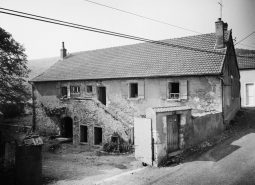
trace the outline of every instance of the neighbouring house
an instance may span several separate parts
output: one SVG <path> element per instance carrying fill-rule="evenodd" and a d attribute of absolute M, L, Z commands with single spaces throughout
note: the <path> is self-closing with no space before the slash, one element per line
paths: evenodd
<path fill-rule="evenodd" d="M 241 90 L 240 88 L 241 94 L 241 106 L 244 107 L 255 107 L 255 55 L 253 54 L 249 54 L 251 55 L 245 55 L 237 56 L 238 64 L 239 66 L 240 76 Z"/>
<path fill-rule="evenodd" d="M 149 117 L 153 111 L 158 115 L 157 126 L 153 131 L 154 143 L 163 143 L 165 153 L 187 148 L 212 136 L 221 133 L 240 107 L 240 78 L 232 36 L 232 31 L 227 28 L 228 24 L 219 19 L 215 24 L 217 32 L 173 39 L 160 40 L 168 45 L 149 43 L 143 43 L 67 54 L 64 44 L 61 53 L 62 59 L 42 74 L 31 80 L 34 85 L 34 92 L 37 101 L 54 116 L 54 110 L 57 115 L 54 119 L 61 135 L 65 137 L 73 137 L 73 143 L 87 143 L 93 145 L 99 145 L 108 141 L 115 141 L 118 136 L 128 140 L 133 138 L 134 117 L 142 118 Z M 170 130 L 175 127 L 174 135 L 169 134 L 165 127 Z M 51 109 L 46 107 L 56 107 L 59 106 L 64 109 Z M 141 136 L 144 132 L 141 128 L 140 132 Z M 174 145 L 167 143 L 174 141 Z M 166 148 L 173 146 L 172 150 Z"/>

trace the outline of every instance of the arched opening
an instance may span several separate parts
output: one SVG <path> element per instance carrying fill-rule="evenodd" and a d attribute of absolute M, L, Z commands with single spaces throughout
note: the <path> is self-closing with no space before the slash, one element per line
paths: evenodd
<path fill-rule="evenodd" d="M 61 119 L 61 136 L 67 138 L 72 138 L 73 136 L 73 123 L 72 118 L 68 117 L 65 117 Z"/>

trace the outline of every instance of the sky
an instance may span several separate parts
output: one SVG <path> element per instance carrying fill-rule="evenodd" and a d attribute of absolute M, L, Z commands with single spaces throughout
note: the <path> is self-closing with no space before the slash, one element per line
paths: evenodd
<path fill-rule="evenodd" d="M 220 16 L 220 0 L 90 0 L 92 1 L 146 17 L 180 27 L 195 31 L 193 32 L 171 26 L 132 15 L 94 4 L 83 0 L 0 0 L 0 7 L 23 12 L 83 25 L 134 36 L 154 40 L 158 40 L 183 37 L 195 35 L 199 33 L 211 33 L 215 32 L 215 22 Z M 68 53 L 91 50 L 137 43 L 140 41 L 137 41 L 93 32 L 27 19 L 13 16 L 0 13 L 0 27 L 12 34 L 13 38 L 24 46 L 29 60 L 59 56 L 63 41 Z M 223 5 L 222 10 L 222 20 L 228 23 L 228 28 L 232 30 L 233 37 L 238 42 L 250 34 L 255 31 L 255 0 L 222 0 Z M 240 43 L 244 45 L 236 45 L 237 48 L 250 49 L 255 50 L 255 33 Z M 245 45 L 252 47 L 243 46 Z"/>

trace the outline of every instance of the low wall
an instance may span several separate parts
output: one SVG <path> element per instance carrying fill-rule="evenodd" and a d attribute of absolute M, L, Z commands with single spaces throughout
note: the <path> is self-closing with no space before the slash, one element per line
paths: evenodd
<path fill-rule="evenodd" d="M 220 135 L 225 128 L 225 127 L 223 123 L 222 113 L 217 113 L 215 114 L 210 114 L 202 116 L 198 116 L 196 117 L 192 116 L 191 119 L 190 125 L 187 125 L 184 132 L 185 148 L 189 148 L 196 144 L 216 135 Z"/>

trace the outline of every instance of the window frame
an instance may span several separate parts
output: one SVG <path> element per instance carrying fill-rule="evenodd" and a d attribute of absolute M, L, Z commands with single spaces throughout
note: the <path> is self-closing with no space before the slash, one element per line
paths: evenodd
<path fill-rule="evenodd" d="M 180 100 L 181 95 L 180 82 L 178 81 L 179 82 L 173 81 L 168 81 L 167 86 L 167 100 Z M 172 85 L 173 83 L 178 84 L 179 84 L 179 93 L 172 93 L 171 94 L 170 89 L 172 90 Z M 171 95 L 174 95 L 174 98 L 171 98 Z M 178 95 L 178 98 L 175 98 L 176 95 Z M 171 84 L 171 89 L 170 87 Z"/>
<path fill-rule="evenodd" d="M 91 85 L 86 85 L 86 93 L 91 94 L 93 93 L 93 86 Z M 88 93 L 88 89 L 90 89 L 91 87 L 91 91 L 89 92 Z"/>
<path fill-rule="evenodd" d="M 139 97 L 138 92 L 139 94 L 139 89 L 138 91 L 139 86 L 138 82 L 130 82 L 129 85 L 129 93 L 128 98 L 131 99 L 137 99 Z M 133 85 L 136 85 L 137 87 L 137 91 L 136 94 L 137 92 L 136 96 L 132 97 L 131 94 L 132 90 L 131 89 Z"/>
<path fill-rule="evenodd" d="M 76 95 L 74 94 L 80 94 L 81 92 L 81 87 L 77 85 L 71 85 L 70 88 L 70 94 L 74 95 L 72 94 Z M 76 92 L 73 91 L 73 88 L 77 88 L 78 91 Z"/>

